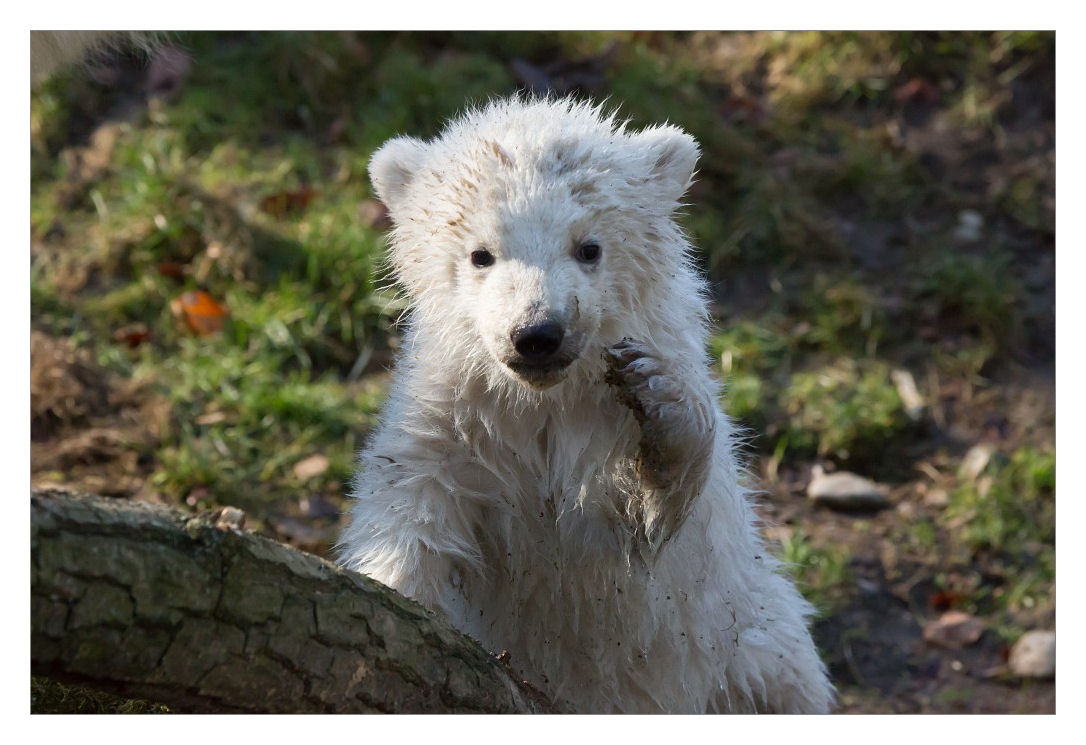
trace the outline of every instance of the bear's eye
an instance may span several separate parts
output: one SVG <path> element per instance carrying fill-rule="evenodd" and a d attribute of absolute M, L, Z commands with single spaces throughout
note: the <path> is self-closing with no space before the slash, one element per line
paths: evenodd
<path fill-rule="evenodd" d="M 579 245 L 575 251 L 574 255 L 578 262 L 589 264 L 593 264 L 598 261 L 601 253 L 601 249 L 599 245 L 592 241 L 585 241 Z"/>
<path fill-rule="evenodd" d="M 471 261 L 473 265 L 478 268 L 484 268 L 493 264 L 496 258 L 487 249 L 477 249 L 471 253 Z"/>

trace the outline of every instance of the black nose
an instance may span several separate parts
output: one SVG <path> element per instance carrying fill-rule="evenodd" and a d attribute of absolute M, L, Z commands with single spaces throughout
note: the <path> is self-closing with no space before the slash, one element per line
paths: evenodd
<path fill-rule="evenodd" d="M 559 348 L 564 336 L 564 331 L 561 325 L 552 321 L 524 326 L 517 329 L 511 334 L 511 339 L 517 352 L 527 361 L 544 361 L 555 353 Z"/>

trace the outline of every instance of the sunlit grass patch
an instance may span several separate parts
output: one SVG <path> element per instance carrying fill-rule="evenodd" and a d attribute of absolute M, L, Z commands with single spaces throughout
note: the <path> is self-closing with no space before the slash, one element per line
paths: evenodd
<path fill-rule="evenodd" d="M 890 377 L 890 369 L 884 362 L 843 359 L 836 363 L 817 369 L 795 373 L 782 396 L 782 407 L 788 418 L 786 431 L 790 447 L 810 451 L 842 461 L 861 458 L 877 458 L 911 427 L 901 399 Z"/>
<path fill-rule="evenodd" d="M 840 461 L 878 463 L 894 445 L 911 441 L 915 424 L 907 415 L 886 362 L 865 355 L 863 347 L 873 347 L 878 338 L 873 312 L 865 304 L 869 298 L 862 290 L 846 283 L 838 294 L 834 291 L 816 292 L 817 304 L 797 322 L 778 317 L 776 322 L 736 322 L 713 336 L 709 351 L 722 365 L 725 410 L 755 434 L 755 443 L 763 450 L 782 450 L 791 457 L 816 455 Z M 856 358 L 842 355 L 853 350 Z"/>
<path fill-rule="evenodd" d="M 318 452 L 329 459 L 328 477 L 335 493 L 349 480 L 354 454 L 372 425 L 385 391 L 378 380 L 346 385 L 332 374 L 313 378 L 282 351 L 272 352 L 251 346 L 244 350 L 230 347 L 228 338 L 211 345 L 198 338 L 183 341 L 168 372 L 159 372 L 159 379 L 167 388 L 178 429 L 160 452 L 160 467 L 152 479 L 155 486 L 182 499 L 201 488 L 210 504 L 232 503 L 250 509 L 293 496 L 298 485 L 289 469 L 304 457 Z"/>
<path fill-rule="evenodd" d="M 803 319 L 796 340 L 817 350 L 837 354 L 873 357 L 878 350 L 880 341 L 887 335 L 887 320 L 884 305 L 872 287 L 853 277 L 832 277 L 819 273 L 811 279 L 800 300 L 798 316 Z"/>
<path fill-rule="evenodd" d="M 1022 630 L 1012 620 L 1013 614 L 1038 608 L 1051 608 L 1055 601 L 1055 455 L 1049 451 L 1023 446 L 1006 457 L 996 454 L 976 480 L 963 475 L 940 522 L 952 537 L 951 547 L 956 561 L 965 564 L 981 562 L 987 569 L 988 581 L 969 589 L 968 600 L 980 612 L 996 613 L 1003 636 L 1013 640 Z"/>
<path fill-rule="evenodd" d="M 1010 553 L 1055 543 L 1055 454 L 1026 447 L 1013 452 L 1009 459 L 995 457 L 977 481 L 965 481 L 952 493 L 946 519 L 963 522 L 962 534 L 966 543 L 975 550 L 987 549 Z"/>
<path fill-rule="evenodd" d="M 768 434 L 771 438 L 776 432 L 768 429 L 775 420 L 773 413 L 781 387 L 787 381 L 795 350 L 791 339 L 780 326 L 767 320 L 760 322 L 743 320 L 731 323 L 717 332 L 710 340 L 710 355 L 720 366 L 725 388 L 723 402 L 725 411 L 740 422 L 756 438 Z M 759 442 L 763 448 L 772 443 Z"/>
<path fill-rule="evenodd" d="M 822 613 L 831 612 L 836 605 L 841 602 L 852 583 L 852 576 L 849 568 L 850 554 L 847 546 L 824 547 L 817 545 L 811 537 L 798 529 L 789 533 L 782 539 L 780 556 L 788 572 L 795 578 L 800 589 L 808 600 Z"/>

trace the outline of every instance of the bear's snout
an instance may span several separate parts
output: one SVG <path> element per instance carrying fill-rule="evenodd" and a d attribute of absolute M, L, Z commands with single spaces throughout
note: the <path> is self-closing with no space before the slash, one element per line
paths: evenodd
<path fill-rule="evenodd" d="M 514 348 L 524 362 L 537 364 L 548 362 L 560 348 L 565 332 L 560 324 L 551 319 L 541 323 L 521 326 L 513 330 L 511 334 L 511 340 Z"/>
<path fill-rule="evenodd" d="M 509 333 L 507 350 L 499 357 L 506 367 L 521 382 L 535 388 L 545 388 L 555 384 L 564 378 L 570 365 L 579 355 L 580 335 L 570 329 L 556 316 L 548 314 L 544 316 L 537 315 L 516 325 Z"/>

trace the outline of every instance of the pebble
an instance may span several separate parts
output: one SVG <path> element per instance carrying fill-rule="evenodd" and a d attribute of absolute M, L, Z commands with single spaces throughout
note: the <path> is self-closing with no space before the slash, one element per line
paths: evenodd
<path fill-rule="evenodd" d="M 906 411 L 907 416 L 913 421 L 917 421 L 922 417 L 925 406 L 924 400 L 917 388 L 914 377 L 909 371 L 902 369 L 896 369 L 891 372 L 891 377 Z"/>
<path fill-rule="evenodd" d="M 977 444 L 970 448 L 962 459 L 959 469 L 960 474 L 969 481 L 976 481 L 981 474 L 985 469 L 990 461 L 993 454 L 993 450 L 990 446 L 982 444 Z"/>
<path fill-rule="evenodd" d="M 939 488 L 933 488 L 924 495 L 923 500 L 924 504 L 933 507 L 946 507 L 949 503 L 949 494 L 945 489 Z"/>
<path fill-rule="evenodd" d="M 328 470 L 329 464 L 328 458 L 317 453 L 295 464 L 293 468 L 294 475 L 300 480 L 304 481 L 322 475 Z"/>
<path fill-rule="evenodd" d="M 1055 674 L 1056 658 L 1056 639 L 1054 631 L 1040 630 L 1033 630 L 1026 633 L 1015 643 L 1010 652 L 1008 663 L 1011 672 L 1018 677 L 1042 678 L 1053 678 Z"/>
<path fill-rule="evenodd" d="M 979 640 L 985 629 L 986 625 L 984 621 L 961 611 L 953 610 L 944 613 L 938 618 L 927 622 L 923 628 L 923 638 L 930 643 L 950 649 L 957 649 L 974 644 Z"/>
<path fill-rule="evenodd" d="M 962 210 L 958 216 L 958 223 L 954 230 L 954 237 L 957 241 L 965 243 L 972 243 L 980 240 L 982 236 L 982 232 L 984 221 L 983 217 L 978 212 L 971 210 Z"/>
<path fill-rule="evenodd" d="M 814 502 L 834 509 L 849 510 L 869 510 L 882 508 L 889 505 L 889 500 L 885 489 L 871 480 L 850 472 L 842 471 L 827 474 L 816 466 L 807 490 L 808 497 Z"/>
<path fill-rule="evenodd" d="M 231 506 L 223 506 L 214 512 L 211 517 L 216 528 L 224 531 L 229 530 L 240 531 L 244 528 L 246 517 L 244 511 L 239 508 Z"/>

